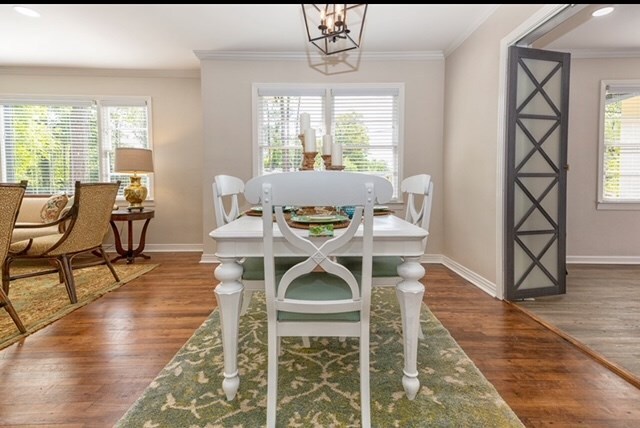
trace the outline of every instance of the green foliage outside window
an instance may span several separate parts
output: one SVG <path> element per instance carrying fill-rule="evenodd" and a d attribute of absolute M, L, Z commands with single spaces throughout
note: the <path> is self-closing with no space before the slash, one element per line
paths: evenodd
<path fill-rule="evenodd" d="M 89 112 L 86 107 L 37 105 L 11 106 L 10 112 L 3 114 L 4 128 L 4 143 L 6 179 L 9 183 L 28 179 L 28 193 L 38 193 L 47 194 L 73 191 L 74 180 L 97 181 L 99 174 L 96 115 L 94 110 Z M 72 162 L 79 156 L 83 156 L 83 162 Z"/>
<path fill-rule="evenodd" d="M 621 196 L 620 191 L 621 167 L 621 150 L 618 144 L 620 142 L 621 130 L 621 101 L 606 103 L 605 107 L 604 128 L 604 145 L 605 149 L 604 160 L 604 197 L 617 198 Z"/>

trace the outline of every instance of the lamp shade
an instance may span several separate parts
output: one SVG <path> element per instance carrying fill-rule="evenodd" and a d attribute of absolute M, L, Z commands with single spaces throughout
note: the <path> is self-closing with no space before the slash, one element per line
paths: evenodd
<path fill-rule="evenodd" d="M 124 173 L 153 172 L 154 170 L 153 166 L 152 151 L 148 149 L 132 148 L 116 148 L 115 151 L 114 172 Z"/>

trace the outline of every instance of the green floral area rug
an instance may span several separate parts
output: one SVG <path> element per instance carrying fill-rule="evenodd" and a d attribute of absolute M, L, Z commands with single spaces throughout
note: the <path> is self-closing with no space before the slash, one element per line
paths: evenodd
<path fill-rule="evenodd" d="M 372 426 L 380 427 L 523 427 L 518 418 L 426 306 L 422 307 L 421 322 L 426 339 L 419 342 L 418 359 L 420 390 L 415 400 L 407 400 L 402 385 L 403 352 L 400 310 L 393 289 L 378 288 L 374 290 L 371 326 L 371 398 Z M 254 293 L 250 310 L 241 318 L 239 352 L 240 388 L 234 401 L 227 401 L 221 387 L 223 376 L 223 360 L 219 313 L 215 310 L 144 392 L 115 427 L 207 427 L 258 427 L 266 424 L 267 345 L 264 293 Z M 360 425 L 358 339 L 350 338 L 342 342 L 335 338 L 311 338 L 311 348 L 304 348 L 300 338 L 283 338 L 280 360 L 277 426 L 298 427 L 356 427 Z"/>

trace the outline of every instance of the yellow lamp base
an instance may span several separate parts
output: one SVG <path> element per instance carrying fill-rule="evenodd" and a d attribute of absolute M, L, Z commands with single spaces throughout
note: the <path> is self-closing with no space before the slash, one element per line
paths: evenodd
<path fill-rule="evenodd" d="M 146 187 L 141 184 L 141 177 L 135 175 L 130 177 L 130 182 L 129 186 L 124 189 L 124 193 L 125 199 L 129 202 L 129 206 L 126 208 L 130 211 L 134 210 L 138 210 L 142 211 L 144 208 L 142 204 L 147 197 L 148 191 Z"/>

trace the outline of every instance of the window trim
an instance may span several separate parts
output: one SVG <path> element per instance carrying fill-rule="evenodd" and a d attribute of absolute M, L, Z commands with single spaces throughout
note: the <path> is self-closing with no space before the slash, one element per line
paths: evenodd
<path fill-rule="evenodd" d="M 599 117 L 598 138 L 598 157 L 597 182 L 596 210 L 640 210 L 640 200 L 626 201 L 605 200 L 603 193 L 604 189 L 603 177 L 604 173 L 604 154 L 605 148 L 604 135 L 605 117 L 604 113 L 605 109 L 607 86 L 613 85 L 616 86 L 637 86 L 640 91 L 640 80 L 636 79 L 625 79 L 621 80 L 601 80 L 600 85 Z"/>
<path fill-rule="evenodd" d="M 398 139 L 397 152 L 398 170 L 397 197 L 388 202 L 392 204 L 403 204 L 403 197 L 399 187 L 404 177 L 404 148 L 405 142 L 404 138 L 405 98 L 405 84 L 401 82 L 392 83 L 330 83 L 326 84 L 310 83 L 252 83 L 252 176 L 257 176 L 260 170 L 259 158 L 258 117 L 259 96 L 267 94 L 298 95 L 306 95 L 321 94 L 327 101 L 333 97 L 332 91 L 336 90 L 341 92 L 350 91 L 356 92 L 370 90 L 398 90 Z M 333 106 L 328 101 L 325 105 L 325 120 L 331 117 Z"/>
<path fill-rule="evenodd" d="M 98 169 L 102 181 L 105 177 L 105 160 L 106 153 L 103 143 L 103 112 L 102 107 L 125 106 L 147 106 L 148 148 L 153 151 L 153 109 L 151 96 L 125 95 L 121 96 L 111 95 L 59 95 L 37 94 L 22 94 L 0 93 L 0 104 L 38 104 L 43 105 L 72 104 L 79 105 L 83 104 L 88 106 L 95 105 L 97 109 L 98 156 Z M 148 197 L 142 205 L 146 206 L 155 206 L 155 182 L 154 178 L 155 172 L 148 175 L 149 183 L 148 187 L 149 193 Z M 5 177 L 6 172 L 4 171 L 5 147 L 0 142 L 0 177 Z M 116 202 L 126 201 L 124 196 L 117 195 Z"/>

